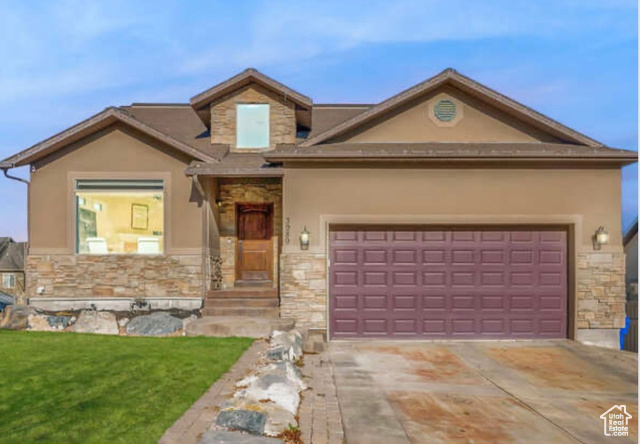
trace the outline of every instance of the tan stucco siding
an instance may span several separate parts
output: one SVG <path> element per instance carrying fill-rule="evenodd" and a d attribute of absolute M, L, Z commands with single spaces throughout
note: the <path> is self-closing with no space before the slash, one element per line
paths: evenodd
<path fill-rule="evenodd" d="M 610 244 L 607 248 L 621 249 L 621 229 L 620 170 L 424 169 L 285 169 L 284 186 L 284 220 L 290 217 L 292 242 L 284 250 L 291 252 L 299 251 L 297 237 L 305 225 L 311 233 L 311 246 L 313 251 L 325 251 L 326 224 L 334 220 L 372 223 L 507 224 L 576 223 L 577 249 L 592 250 L 591 237 L 599 225 L 603 225 L 610 232 Z"/>
<path fill-rule="evenodd" d="M 146 177 L 168 178 L 168 187 L 166 191 L 165 216 L 166 253 L 193 253 L 202 248 L 202 215 L 197 195 L 192 188 L 191 179 L 185 176 L 184 169 L 190 159 L 142 135 L 122 127 L 113 127 L 66 149 L 35 165 L 36 170 L 32 172 L 29 207 L 30 217 L 30 251 L 49 250 L 53 253 L 73 253 L 74 247 L 73 233 L 74 215 L 72 195 L 73 176 L 89 174 L 96 178 L 108 178 L 115 175 L 121 178 L 131 172 L 131 178 Z"/>
<path fill-rule="evenodd" d="M 558 139 L 523 123 L 492 107 L 487 105 L 460 91 L 453 88 L 447 88 L 424 96 L 400 108 L 382 116 L 375 121 L 333 140 L 335 141 L 370 142 L 532 142 L 538 141 L 558 142 Z M 458 115 L 454 125 L 440 122 L 432 116 L 433 106 L 442 99 L 451 99 L 456 104 Z"/>

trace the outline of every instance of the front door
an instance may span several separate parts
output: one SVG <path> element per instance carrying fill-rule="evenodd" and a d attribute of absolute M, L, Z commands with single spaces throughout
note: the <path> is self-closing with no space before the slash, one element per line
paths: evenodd
<path fill-rule="evenodd" d="M 272 280 L 272 262 L 273 258 L 272 243 L 273 219 L 273 204 L 237 204 L 237 233 L 238 237 L 236 269 L 236 285 L 269 284 Z"/>

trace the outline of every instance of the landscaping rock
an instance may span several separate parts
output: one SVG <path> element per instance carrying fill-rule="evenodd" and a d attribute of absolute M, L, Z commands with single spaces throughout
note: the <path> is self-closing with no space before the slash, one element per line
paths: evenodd
<path fill-rule="evenodd" d="M 118 326 L 122 328 L 123 328 L 131 321 L 127 318 L 122 318 L 118 320 Z"/>
<path fill-rule="evenodd" d="M 269 436 L 277 436 L 284 430 L 288 429 L 290 425 L 296 425 L 297 423 L 295 415 L 287 410 L 281 408 L 275 404 L 271 403 L 263 403 L 261 406 L 267 418 L 265 426 L 264 433 Z"/>
<path fill-rule="evenodd" d="M 47 316 L 46 319 L 50 327 L 54 330 L 62 330 L 66 328 L 70 325 L 70 316 Z"/>
<path fill-rule="evenodd" d="M 268 358 L 274 360 L 282 360 L 295 361 L 302 356 L 302 351 L 303 339 L 301 334 L 296 330 L 289 331 L 273 331 L 270 342 L 271 347 L 267 355 Z"/>
<path fill-rule="evenodd" d="M 132 319 L 126 326 L 126 331 L 128 335 L 157 336 L 168 335 L 181 329 L 183 324 L 181 319 L 175 317 L 165 312 L 156 312 L 151 314 L 137 317 Z"/>
<path fill-rule="evenodd" d="M 69 316 L 50 316 L 39 314 L 30 314 L 28 317 L 28 326 L 29 330 L 36 331 L 60 331 L 66 328 L 69 324 Z"/>
<path fill-rule="evenodd" d="M 8 305 L 3 312 L 4 316 L 0 321 L 0 329 L 21 330 L 26 329 L 28 322 L 28 317 L 30 312 L 28 306 L 24 305 Z"/>
<path fill-rule="evenodd" d="M 249 410 L 223 410 L 218 415 L 215 421 L 215 425 L 231 430 L 237 430 L 246 432 L 255 435 L 261 435 L 264 431 L 266 420 L 265 414 L 260 412 Z"/>
<path fill-rule="evenodd" d="M 113 335 L 117 335 L 119 331 L 114 313 L 89 310 L 81 312 L 78 319 L 72 329 L 72 331 L 79 333 L 109 334 Z"/>
<path fill-rule="evenodd" d="M 238 432 L 212 430 L 205 432 L 198 444 L 285 444 L 282 440 L 274 438 L 270 438 L 259 436 L 249 435 Z"/>
<path fill-rule="evenodd" d="M 75 316 L 71 316 L 69 320 L 69 325 L 74 325 L 76 323 L 77 319 Z"/>
<path fill-rule="evenodd" d="M 326 341 L 326 334 L 322 332 L 316 331 L 310 331 L 304 336 L 303 351 L 305 353 L 311 353 L 315 354 L 325 352 L 327 344 Z"/>

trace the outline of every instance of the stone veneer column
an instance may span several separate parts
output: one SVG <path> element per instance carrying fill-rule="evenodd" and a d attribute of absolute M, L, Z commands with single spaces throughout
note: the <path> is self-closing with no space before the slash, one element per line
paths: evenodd
<path fill-rule="evenodd" d="M 281 317 L 296 319 L 297 325 L 306 327 L 327 328 L 327 290 L 326 257 L 325 253 L 301 253 L 283 253 L 280 257 L 281 268 L 280 273 L 280 309 Z"/>
<path fill-rule="evenodd" d="M 576 271 L 577 333 L 576 339 L 582 342 L 589 343 L 617 348 L 619 329 L 625 326 L 625 258 L 623 252 L 578 252 L 577 257 Z"/>
<path fill-rule="evenodd" d="M 200 255 L 164 255 L 160 256 L 126 255 L 30 255 L 26 257 L 27 295 L 31 297 L 79 298 L 124 297 L 140 298 L 147 297 L 202 297 L 202 259 Z M 37 294 L 37 287 L 45 287 L 45 294 Z"/>

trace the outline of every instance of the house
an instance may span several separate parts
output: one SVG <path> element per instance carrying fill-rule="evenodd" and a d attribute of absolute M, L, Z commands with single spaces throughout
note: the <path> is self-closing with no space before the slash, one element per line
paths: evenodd
<path fill-rule="evenodd" d="M 376 104 L 320 104 L 254 69 L 249 69 L 192 97 L 188 103 L 168 104 L 141 103 L 109 108 L 1 162 L 3 170 L 30 164 L 27 290 L 31 305 L 72 308 L 94 303 L 100 308 L 128 307 L 132 298 L 146 298 L 154 307 L 198 307 L 204 301 L 204 315 L 278 316 L 295 319 L 300 326 L 328 330 L 329 338 L 568 338 L 617 347 L 619 330 L 624 324 L 624 259 L 620 217 L 620 167 L 636 162 L 638 153 L 610 148 L 450 69 Z"/>
<path fill-rule="evenodd" d="M 25 288 L 25 281 L 24 264 L 25 258 L 26 242 L 15 242 L 11 237 L 0 237 L 0 293 L 4 293 L 14 296 L 23 295 Z"/>
<path fill-rule="evenodd" d="M 638 297 L 638 220 L 636 217 L 636 220 L 623 236 L 623 245 L 626 258 L 626 267 L 625 278 L 627 299 L 637 301 Z"/>

